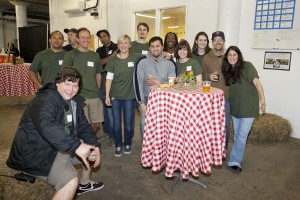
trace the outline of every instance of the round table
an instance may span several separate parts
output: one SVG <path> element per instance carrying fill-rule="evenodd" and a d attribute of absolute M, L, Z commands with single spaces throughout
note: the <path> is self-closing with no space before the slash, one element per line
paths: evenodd
<path fill-rule="evenodd" d="M 28 73 L 30 65 L 31 64 L 20 64 L 16 65 L 9 63 L 4 63 L 0 64 L 0 96 L 22 96 L 33 95 L 35 94 L 37 90 L 34 85 L 32 81 L 30 79 Z"/>
<path fill-rule="evenodd" d="M 181 172 L 184 179 L 188 179 L 191 172 L 193 176 L 199 176 L 199 169 L 204 173 L 208 174 L 211 173 L 211 165 L 222 165 L 222 159 L 225 155 L 225 103 L 223 91 L 212 87 L 209 93 L 202 91 L 202 87 L 198 86 L 192 89 L 180 90 L 173 88 L 160 88 L 156 86 L 151 86 L 148 100 L 141 159 L 143 167 L 152 167 L 152 171 L 159 172 L 165 167 L 167 177 L 173 177 L 176 170 Z"/>

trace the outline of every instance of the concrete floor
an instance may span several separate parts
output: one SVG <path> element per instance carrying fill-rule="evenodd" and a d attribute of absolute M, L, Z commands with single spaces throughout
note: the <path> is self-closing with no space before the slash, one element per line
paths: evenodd
<path fill-rule="evenodd" d="M 179 181 L 174 188 L 171 194 L 166 193 L 162 186 L 168 191 L 176 180 L 166 180 L 163 175 L 152 173 L 150 169 L 143 168 L 140 163 L 141 147 L 141 142 L 138 123 L 139 118 L 136 114 L 136 120 L 135 135 L 133 140 L 132 153 L 129 155 L 123 155 L 117 158 L 113 155 L 114 147 L 110 146 L 108 140 L 102 140 L 102 160 L 101 167 L 93 172 L 92 176 L 92 180 L 103 181 L 105 186 L 102 190 L 85 194 L 76 198 L 80 200 L 99 199 L 125 200 L 140 199 L 201 199 L 209 200 L 228 199 L 241 199 L 292 200 L 299 199 L 300 193 L 300 140 L 296 139 L 292 139 L 290 143 L 280 144 L 261 144 L 259 145 L 247 144 L 243 166 L 243 170 L 241 174 L 234 174 L 223 163 L 223 167 L 214 167 L 211 175 L 206 175 L 200 174 L 198 181 L 204 183 L 207 187 L 206 189 L 189 181 Z M 25 107 L 24 105 L 18 106 L 19 97 L 0 97 L 0 150 L 5 150 L 9 149 L 14 136 L 14 132 Z M 22 102 L 28 102 L 32 97 L 22 97 Z"/>

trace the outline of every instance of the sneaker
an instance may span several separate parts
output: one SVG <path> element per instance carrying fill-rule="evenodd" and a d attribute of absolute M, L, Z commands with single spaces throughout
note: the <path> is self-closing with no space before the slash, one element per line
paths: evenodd
<path fill-rule="evenodd" d="M 126 147 L 125 145 L 124 154 L 130 154 L 131 152 L 131 146 L 127 145 Z"/>
<path fill-rule="evenodd" d="M 115 153 L 114 154 L 116 157 L 120 157 L 122 154 L 122 147 L 116 147 Z"/>
<path fill-rule="evenodd" d="M 78 196 L 88 192 L 95 191 L 102 189 L 104 186 L 105 185 L 101 182 L 88 181 L 90 182 L 85 186 L 83 186 L 79 185 L 79 186 L 76 193 Z"/>
<path fill-rule="evenodd" d="M 237 173 L 241 173 L 242 169 L 238 166 L 236 165 L 232 165 L 234 166 L 228 166 L 233 172 L 239 174 Z"/>

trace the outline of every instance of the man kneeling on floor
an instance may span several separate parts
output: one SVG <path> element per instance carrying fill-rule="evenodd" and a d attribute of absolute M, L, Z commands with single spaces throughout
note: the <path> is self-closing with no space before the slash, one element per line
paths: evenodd
<path fill-rule="evenodd" d="M 56 192 L 53 198 L 61 200 L 72 199 L 75 194 L 80 195 L 88 192 L 102 189 L 105 185 L 101 182 L 96 182 L 90 181 L 91 167 L 94 168 L 100 164 L 100 144 L 86 118 L 82 106 L 84 101 L 83 97 L 76 95 L 79 89 L 82 80 L 79 72 L 74 67 L 65 67 L 60 70 L 53 84 L 49 83 L 39 90 L 34 99 L 30 102 L 25 110 L 18 126 L 7 163 L 8 166 L 16 170 L 19 170 L 39 178 L 47 182 L 55 187 Z M 94 164 L 90 167 L 87 160 L 91 153 L 96 155 L 97 158 Z M 77 170 L 73 167 L 77 164 L 82 164 L 82 169 L 81 176 L 78 178 Z"/>

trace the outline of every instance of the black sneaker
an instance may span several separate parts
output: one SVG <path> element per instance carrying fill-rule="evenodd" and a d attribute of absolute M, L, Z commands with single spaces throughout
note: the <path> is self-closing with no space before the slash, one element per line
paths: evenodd
<path fill-rule="evenodd" d="M 227 166 L 235 173 L 241 173 L 242 169 L 238 166 L 236 165 L 232 165 L 234 166 Z"/>
<path fill-rule="evenodd" d="M 78 196 L 88 192 L 95 191 L 102 189 L 104 186 L 105 185 L 101 182 L 88 181 L 90 182 L 85 186 L 81 186 L 80 184 L 76 192 L 76 193 Z"/>
<path fill-rule="evenodd" d="M 127 145 L 126 147 L 125 145 L 124 154 L 130 154 L 131 152 L 131 146 Z"/>
<path fill-rule="evenodd" d="M 122 147 L 116 147 L 115 153 L 114 154 L 116 157 L 120 157 L 122 154 Z"/>

